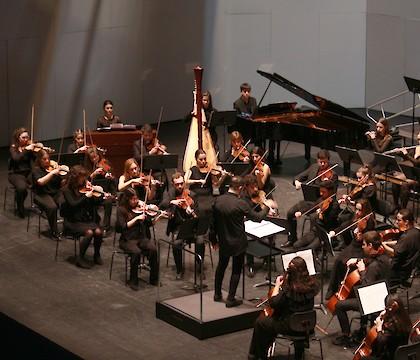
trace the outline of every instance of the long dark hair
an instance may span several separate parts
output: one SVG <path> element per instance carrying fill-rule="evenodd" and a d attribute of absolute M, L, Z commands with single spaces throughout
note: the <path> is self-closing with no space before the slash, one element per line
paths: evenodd
<path fill-rule="evenodd" d="M 50 157 L 48 152 L 46 150 L 42 149 L 40 149 L 37 154 L 37 156 L 35 161 L 34 166 L 38 168 L 42 168 L 41 163 L 42 158 L 46 155 L 48 155 L 48 157 Z"/>
<path fill-rule="evenodd" d="M 385 298 L 385 303 L 387 311 L 384 317 L 384 322 L 383 327 L 385 330 L 388 329 L 396 334 L 409 334 L 411 330 L 412 324 L 408 314 L 404 307 L 404 305 L 400 298 L 395 294 L 390 294 Z"/>
<path fill-rule="evenodd" d="M 119 206 L 123 207 L 125 210 L 129 211 L 130 209 L 129 201 L 135 196 L 137 196 L 137 194 L 135 190 L 134 189 L 129 187 L 130 188 L 125 189 L 121 197 L 119 202 Z"/>
<path fill-rule="evenodd" d="M 87 170 L 87 169 L 80 165 L 75 165 L 70 169 L 66 183 L 66 187 L 74 192 L 78 192 L 79 184 L 79 179 L 81 178 L 85 178 L 85 182 L 88 178 L 89 174 Z"/>
<path fill-rule="evenodd" d="M 22 133 L 27 132 L 29 134 L 27 129 L 23 127 L 21 127 L 16 129 L 15 130 L 12 137 L 12 140 L 13 146 L 14 144 L 17 149 L 19 146 L 19 137 L 20 137 Z"/>
<path fill-rule="evenodd" d="M 317 281 L 314 277 L 310 276 L 307 267 L 305 260 L 301 257 L 297 256 L 290 261 L 286 274 L 284 285 L 285 289 L 286 289 L 295 293 L 299 293 L 304 294 L 312 292 L 316 293 L 318 290 L 318 285 Z"/>

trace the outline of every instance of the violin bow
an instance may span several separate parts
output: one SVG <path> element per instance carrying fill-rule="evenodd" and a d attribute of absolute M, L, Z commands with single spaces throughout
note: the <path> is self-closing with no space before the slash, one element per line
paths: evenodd
<path fill-rule="evenodd" d="M 143 146 L 144 148 L 144 144 L 143 133 L 140 140 L 141 149 L 140 160 L 140 175 L 143 171 L 143 163 L 144 151 Z"/>
<path fill-rule="evenodd" d="M 31 131 L 30 129 L 31 133 L 30 134 L 32 142 L 33 142 L 34 128 L 34 104 L 32 104 L 31 111 Z"/>
<path fill-rule="evenodd" d="M 253 173 L 262 161 L 267 154 L 268 154 L 268 150 L 266 150 L 259 160 L 250 173 L 251 174 Z"/>
<path fill-rule="evenodd" d="M 241 148 L 238 154 L 238 156 L 237 154 L 231 162 L 233 164 L 235 160 L 239 157 L 243 150 L 247 147 L 251 140 L 250 138 Z"/>
<path fill-rule="evenodd" d="M 370 212 L 370 213 L 359 219 L 348 226 L 342 230 L 338 232 L 335 236 L 336 237 L 340 235 L 344 232 L 346 231 L 355 225 L 356 225 L 360 222 L 369 217 L 374 213 L 372 212 Z"/>
<path fill-rule="evenodd" d="M 86 112 L 84 108 L 83 110 L 83 134 L 84 146 L 86 146 Z"/>
<path fill-rule="evenodd" d="M 306 183 L 306 185 L 309 185 L 320 177 L 321 177 L 325 174 L 333 169 L 339 165 L 337 164 L 336 164 L 332 166 L 317 176 Z"/>
<path fill-rule="evenodd" d="M 211 168 L 210 168 L 207 173 L 204 179 L 204 183 L 201 184 L 201 188 L 203 188 L 210 174 L 213 169 Z M 218 151 L 216 155 L 216 159 L 217 159 L 220 151 Z"/>
<path fill-rule="evenodd" d="M 161 121 L 163 116 L 163 111 L 164 107 L 162 105 L 161 107 L 159 116 L 158 121 L 156 132 L 156 139 L 158 134 L 159 133 Z"/>

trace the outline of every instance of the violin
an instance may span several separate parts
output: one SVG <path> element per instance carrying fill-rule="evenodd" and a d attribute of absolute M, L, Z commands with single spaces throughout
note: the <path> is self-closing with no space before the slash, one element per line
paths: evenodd
<path fill-rule="evenodd" d="M 243 162 L 249 162 L 250 158 L 250 153 L 244 148 L 241 148 L 237 149 L 232 149 L 232 156 L 237 159 L 238 159 Z"/>
<path fill-rule="evenodd" d="M 364 233 L 367 227 L 368 223 L 369 217 L 364 219 L 363 218 L 358 222 L 356 228 L 354 229 L 354 233 L 357 240 L 360 241 L 363 233 Z"/>
<path fill-rule="evenodd" d="M 50 160 L 49 168 L 48 166 L 45 170 L 48 172 L 50 172 L 58 168 L 60 168 L 59 175 L 62 176 L 66 176 L 70 169 L 67 165 L 59 165 L 56 161 L 52 160 Z"/>
<path fill-rule="evenodd" d="M 99 197 L 103 196 L 107 196 L 108 194 L 103 190 L 102 186 L 89 184 L 86 184 L 85 186 L 79 189 L 79 192 L 82 194 L 86 194 L 92 191 L 92 196 L 99 198 Z"/>
<path fill-rule="evenodd" d="M 156 148 L 156 152 L 153 153 L 156 155 L 164 155 L 169 153 L 165 150 L 167 149 L 165 145 L 161 144 L 160 143 L 157 137 L 157 132 L 154 128 L 152 131 L 152 135 L 153 135 L 152 139 L 149 143 L 145 143 L 145 147 L 148 152 L 152 151 L 152 149 Z"/>
<path fill-rule="evenodd" d="M 97 162 L 96 166 L 97 170 L 98 168 L 102 169 L 104 174 L 103 175 L 107 178 L 113 178 L 111 171 L 112 168 L 108 160 L 104 158 L 102 158 Z"/>
<path fill-rule="evenodd" d="M 337 303 L 348 298 L 351 294 L 354 286 L 360 282 L 361 278 L 358 270 L 350 272 L 348 267 L 347 270 L 345 277 L 342 282 L 339 291 L 332 296 L 328 301 L 326 305 L 327 309 L 334 315 L 336 310 Z"/>
<path fill-rule="evenodd" d="M 382 241 L 389 241 L 389 240 L 398 238 L 401 235 L 402 231 L 396 228 L 392 228 L 390 229 L 384 230 L 379 232 L 379 234 L 381 238 Z"/>
<path fill-rule="evenodd" d="M 324 216 L 324 214 L 328 209 L 333 201 L 333 197 L 330 197 L 322 201 L 319 207 L 318 216 L 320 220 L 323 220 Z"/>
<path fill-rule="evenodd" d="M 39 142 L 37 143 L 32 143 L 32 141 L 29 141 L 29 145 L 24 148 L 28 149 L 28 146 L 32 145 L 32 147 L 31 151 L 37 153 L 41 150 L 44 150 L 48 152 L 48 153 L 52 153 L 55 152 L 55 148 L 54 150 L 53 148 L 44 146 L 43 144 Z"/>
<path fill-rule="evenodd" d="M 372 354 L 372 347 L 378 336 L 378 332 L 377 325 L 374 325 L 369 331 L 366 336 L 361 343 L 359 347 L 355 350 L 353 360 L 361 360 L 368 357 Z M 398 309 L 398 304 L 395 300 L 388 309 L 384 310 L 386 311 L 379 316 L 381 322 L 386 316 L 391 314 Z"/>
<path fill-rule="evenodd" d="M 189 214 L 193 216 L 193 217 L 197 217 L 196 213 L 195 212 L 192 208 L 193 204 L 194 206 L 194 201 L 190 195 L 190 191 L 188 189 L 184 189 L 181 195 L 177 196 L 176 199 L 179 200 L 183 200 L 179 206 L 181 208 L 185 210 L 186 210 L 187 214 Z"/>

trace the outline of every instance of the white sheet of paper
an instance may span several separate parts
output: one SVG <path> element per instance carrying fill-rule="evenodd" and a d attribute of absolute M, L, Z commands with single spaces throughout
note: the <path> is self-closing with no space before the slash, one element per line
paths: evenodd
<path fill-rule="evenodd" d="M 305 250 L 299 251 L 295 253 L 290 253 L 282 255 L 283 266 L 286 271 L 287 269 L 289 264 L 292 259 L 298 256 L 302 257 L 305 261 L 308 269 L 309 275 L 315 275 L 316 273 L 314 263 L 312 250 L 308 249 L 309 250 Z"/>
<path fill-rule="evenodd" d="M 384 310 L 385 308 L 385 299 L 388 294 L 388 290 L 385 282 L 381 282 L 368 286 L 362 287 L 357 289 L 363 312 L 366 315 Z"/>
<path fill-rule="evenodd" d="M 248 220 L 244 222 L 245 228 L 245 232 L 256 237 L 261 238 L 275 234 L 284 230 L 286 229 L 273 223 L 269 221 L 263 220 L 260 222 L 256 222 L 249 220 Z"/>

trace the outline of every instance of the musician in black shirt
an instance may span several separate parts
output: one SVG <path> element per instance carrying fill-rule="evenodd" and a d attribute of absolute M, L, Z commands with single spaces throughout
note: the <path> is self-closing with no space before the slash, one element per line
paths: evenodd
<path fill-rule="evenodd" d="M 287 270 L 283 276 L 277 277 L 275 286 L 271 296 L 267 301 L 274 313 L 270 316 L 259 316 L 256 321 L 249 351 L 248 359 L 267 359 L 267 353 L 277 334 L 302 335 L 291 332 L 289 323 L 290 317 L 293 313 L 312 310 L 314 306 L 314 298 L 319 290 L 319 286 L 315 278 L 310 276 L 305 262 L 301 257 L 295 257 L 290 262 Z M 304 346 L 303 342 L 295 341 L 295 359 L 302 359 L 304 355 Z"/>
<path fill-rule="evenodd" d="M 257 108 L 257 102 L 255 98 L 251 96 L 251 87 L 248 83 L 244 83 L 240 85 L 241 96 L 233 103 L 233 108 L 237 111 L 240 116 L 245 117 L 251 117 L 256 112 Z"/>
<path fill-rule="evenodd" d="M 229 262 L 230 257 L 232 257 L 232 272 L 229 289 L 229 294 L 226 303 L 226 307 L 233 307 L 242 304 L 242 301 L 235 298 L 236 291 L 239 281 L 244 262 L 244 256 L 248 243 L 244 223 L 244 217 L 254 221 L 261 221 L 267 214 L 270 209 L 265 205 L 272 206 L 272 201 L 267 200 L 267 203 L 262 205 L 263 210 L 259 212 L 254 211 L 243 199 L 239 198 L 240 193 L 244 184 L 242 178 L 235 176 L 231 179 L 228 192 L 216 198 L 213 208 L 213 214 L 214 222 L 213 226 L 216 237 L 212 240 L 216 240 L 219 247 L 219 262 L 216 270 L 215 279 L 215 288 L 214 301 L 222 301 L 222 284 L 225 271 Z"/>
<path fill-rule="evenodd" d="M 98 118 L 97 123 L 97 128 L 109 127 L 112 124 L 121 123 L 120 117 L 114 114 L 113 106 L 113 102 L 110 100 L 105 100 L 103 104 L 103 108 L 104 114 Z"/>

